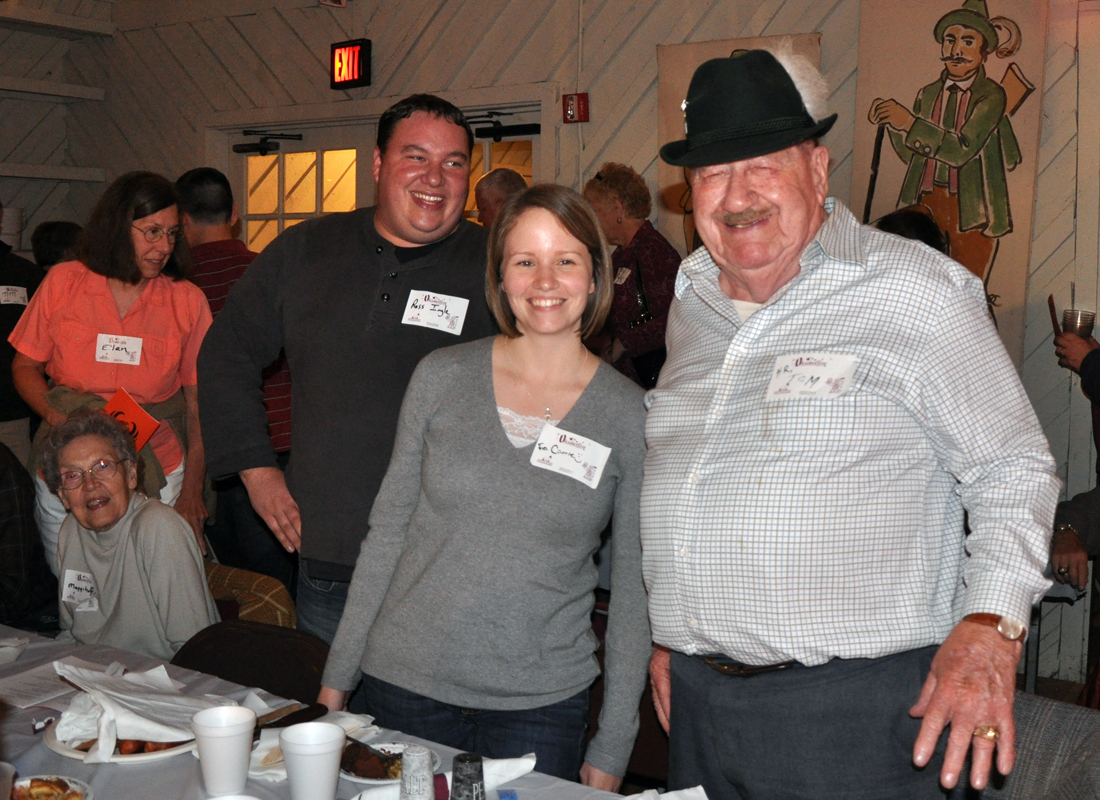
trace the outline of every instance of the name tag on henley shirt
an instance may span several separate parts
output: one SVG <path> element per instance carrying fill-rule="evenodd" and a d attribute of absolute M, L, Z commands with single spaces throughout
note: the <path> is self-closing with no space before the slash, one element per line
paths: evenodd
<path fill-rule="evenodd" d="M 564 475 L 579 481 L 593 489 L 597 488 L 605 465 L 611 453 L 611 449 L 587 438 L 547 424 L 535 443 L 530 462 L 534 466 Z"/>
<path fill-rule="evenodd" d="M 97 338 L 95 358 L 98 362 L 138 365 L 140 361 L 143 341 L 141 337 L 98 334 Z"/>
<path fill-rule="evenodd" d="M 402 324 L 414 325 L 442 331 L 456 335 L 460 335 L 466 317 L 469 299 L 419 290 L 411 290 L 402 321 Z"/>
<path fill-rule="evenodd" d="M 0 286 L 0 304 L 10 304 L 27 305 L 28 301 L 28 295 L 26 287 L 12 286 Z"/>
<path fill-rule="evenodd" d="M 86 573 L 66 568 L 64 578 L 62 592 L 62 601 L 73 605 L 76 612 L 98 610 L 98 604 L 97 591 L 93 577 L 90 573 Z"/>
<path fill-rule="evenodd" d="M 776 359 L 765 399 L 770 401 L 809 398 L 832 399 L 843 395 L 850 389 L 859 360 L 856 356 L 826 353 L 781 355 Z"/>

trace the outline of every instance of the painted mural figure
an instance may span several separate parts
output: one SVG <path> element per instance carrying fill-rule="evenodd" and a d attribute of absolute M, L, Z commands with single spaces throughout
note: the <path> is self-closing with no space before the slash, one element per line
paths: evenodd
<path fill-rule="evenodd" d="M 985 0 L 966 0 L 961 8 L 949 12 L 938 21 L 933 34 L 940 45 L 943 70 L 939 79 L 921 88 L 911 111 L 893 99 L 875 99 L 868 114 L 871 123 L 887 126 L 894 151 L 908 167 L 898 199 L 898 207 L 924 204 L 951 239 L 951 255 L 987 283 L 1000 239 L 1013 231 L 1006 173 L 1021 163 L 1021 152 L 1009 119 L 1033 88 L 1015 65 L 1011 64 L 1000 84 L 986 75 L 986 61 L 991 52 L 1003 58 L 1015 53 L 1019 46 L 1019 28 L 1010 20 L 1000 17 L 990 20 Z M 1005 33 L 1006 42 L 998 47 L 998 28 Z"/>

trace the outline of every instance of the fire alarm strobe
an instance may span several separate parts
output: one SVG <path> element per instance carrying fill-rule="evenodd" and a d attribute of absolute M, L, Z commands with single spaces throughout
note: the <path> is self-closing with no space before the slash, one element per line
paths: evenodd
<path fill-rule="evenodd" d="M 345 89 L 371 85 L 370 65 L 371 55 L 371 39 L 355 39 L 331 44 L 330 61 L 330 89 Z"/>
<path fill-rule="evenodd" d="M 578 93 L 576 94 L 567 94 L 562 96 L 563 110 L 563 123 L 570 123 L 589 122 L 589 104 L 588 93 Z"/>

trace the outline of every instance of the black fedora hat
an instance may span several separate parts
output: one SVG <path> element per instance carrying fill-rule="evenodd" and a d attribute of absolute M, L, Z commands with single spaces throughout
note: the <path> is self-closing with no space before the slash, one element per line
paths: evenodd
<path fill-rule="evenodd" d="M 837 118 L 836 114 L 816 122 L 806 109 L 799 92 L 786 70 L 771 53 L 763 50 L 736 51 L 731 57 L 710 60 L 699 66 L 692 77 L 684 107 L 686 139 L 665 144 L 659 152 L 663 160 L 673 166 L 698 167 L 731 162 L 768 154 L 827 133 Z"/>

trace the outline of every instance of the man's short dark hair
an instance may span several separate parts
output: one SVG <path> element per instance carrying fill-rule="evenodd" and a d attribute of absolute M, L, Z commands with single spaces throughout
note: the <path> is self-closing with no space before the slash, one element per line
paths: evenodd
<path fill-rule="evenodd" d="M 139 284 L 142 278 L 131 236 L 133 222 L 178 204 L 174 186 L 167 178 L 151 172 L 135 171 L 120 176 L 109 186 L 93 209 L 87 225 L 76 246 L 75 257 L 95 273 L 133 285 Z M 181 236 L 177 238 L 173 251 L 161 273 L 174 280 L 190 277 L 190 251 L 185 237 Z"/>
<path fill-rule="evenodd" d="M 70 259 L 82 228 L 79 224 L 69 221 L 45 221 L 36 226 L 31 236 L 31 246 L 36 264 L 44 270 L 64 260 Z"/>
<path fill-rule="evenodd" d="M 376 144 L 380 152 L 384 155 L 388 143 L 398 122 L 409 117 L 416 112 L 424 112 L 436 117 L 441 118 L 461 127 L 465 131 L 468 145 L 467 156 L 472 152 L 474 138 L 472 129 L 460 109 L 449 102 L 430 94 L 414 94 L 393 105 L 383 113 L 378 122 Z"/>
<path fill-rule="evenodd" d="M 230 182 L 225 175 L 217 169 L 206 167 L 201 167 L 190 170 L 182 175 L 174 184 L 179 197 L 178 209 L 182 213 L 186 213 L 197 225 L 220 225 L 227 224 L 232 220 L 233 198 Z"/>

